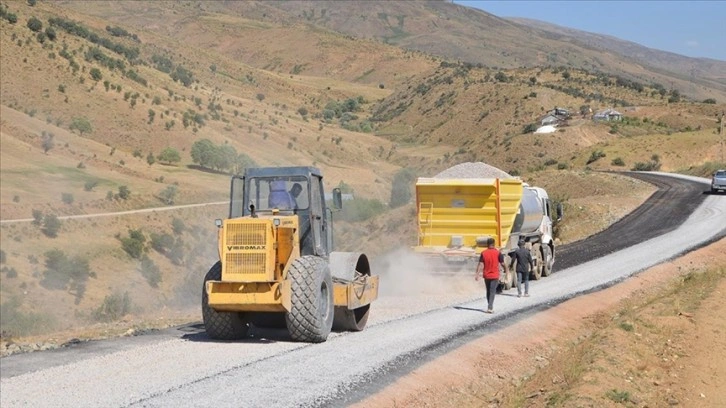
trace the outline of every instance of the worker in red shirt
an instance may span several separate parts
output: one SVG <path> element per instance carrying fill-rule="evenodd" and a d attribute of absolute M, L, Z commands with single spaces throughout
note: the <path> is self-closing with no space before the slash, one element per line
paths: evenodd
<path fill-rule="evenodd" d="M 481 253 L 476 271 L 475 280 L 478 281 L 480 277 L 484 278 L 485 282 L 488 305 L 487 313 L 493 313 L 493 307 L 494 299 L 500 276 L 499 265 L 502 265 L 506 270 L 506 266 L 503 254 L 495 248 L 495 242 L 494 238 L 488 238 L 487 243 L 488 248 Z"/>

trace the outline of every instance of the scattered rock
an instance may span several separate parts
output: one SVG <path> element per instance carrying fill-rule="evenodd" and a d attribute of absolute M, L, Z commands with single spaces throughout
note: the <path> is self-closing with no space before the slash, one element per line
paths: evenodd
<path fill-rule="evenodd" d="M 678 405 L 679 403 L 679 402 L 676 398 L 672 397 L 670 398 L 668 398 L 667 403 L 672 406 Z"/>

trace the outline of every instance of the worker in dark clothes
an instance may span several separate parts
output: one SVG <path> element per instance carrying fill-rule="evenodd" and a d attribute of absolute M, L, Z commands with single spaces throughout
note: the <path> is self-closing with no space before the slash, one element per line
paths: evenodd
<path fill-rule="evenodd" d="M 530 251 L 526 248 L 526 244 L 525 240 L 519 240 L 517 249 L 510 254 L 511 259 L 510 268 L 513 267 L 515 260 L 517 264 L 516 268 L 518 297 L 522 297 L 522 282 L 524 282 L 524 296 L 529 297 L 529 281 L 530 271 L 534 269 L 534 263 Z"/>
<path fill-rule="evenodd" d="M 500 271 L 499 273 L 499 265 L 502 265 L 506 270 L 507 266 L 504 262 L 504 256 L 495 247 L 495 242 L 494 238 L 488 238 L 487 244 L 488 248 L 481 253 L 477 267 L 475 278 L 478 281 L 480 277 L 484 278 L 485 282 L 488 306 L 486 313 L 493 313 L 493 305 L 497 287 L 499 284 Z"/>

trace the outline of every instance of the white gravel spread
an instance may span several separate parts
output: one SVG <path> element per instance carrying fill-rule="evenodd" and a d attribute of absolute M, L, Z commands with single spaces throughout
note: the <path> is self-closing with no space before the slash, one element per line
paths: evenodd
<path fill-rule="evenodd" d="M 532 298 L 496 296 L 494 315 L 484 314 L 483 285 L 474 283 L 472 270 L 442 287 L 445 277 L 426 276 L 422 270 L 406 270 L 405 256 L 382 276 L 382 290 L 387 283 L 391 286 L 372 307 L 370 324 L 363 332 L 334 334 L 323 344 L 305 344 L 276 340 L 265 341 L 217 342 L 171 338 L 121 351 L 109 351 L 97 355 L 79 352 L 70 363 L 2 379 L 0 383 L 0 404 L 3 408 L 18 407 L 170 407 L 183 406 L 206 407 L 283 407 L 316 406 L 343 395 L 357 384 L 375 379 L 405 356 L 414 358 L 427 347 L 521 309 L 554 302 L 624 278 L 675 256 L 723 232 L 726 227 L 726 197 L 713 195 L 708 197 L 681 227 L 665 235 L 531 283 Z M 707 180 L 699 179 L 706 189 Z"/>

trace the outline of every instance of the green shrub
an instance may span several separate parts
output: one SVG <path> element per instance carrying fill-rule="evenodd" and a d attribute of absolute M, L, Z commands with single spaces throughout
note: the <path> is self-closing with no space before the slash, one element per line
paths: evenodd
<path fill-rule="evenodd" d="M 37 226 L 41 225 L 44 216 L 41 210 L 33 209 L 32 212 L 33 221 L 32 223 Z"/>
<path fill-rule="evenodd" d="M 157 288 L 162 279 L 161 273 L 159 268 L 148 256 L 144 255 L 141 261 L 139 269 L 142 275 L 146 279 L 148 284 L 153 288 Z"/>
<path fill-rule="evenodd" d="M 90 75 L 93 80 L 97 81 L 101 80 L 103 76 L 100 70 L 100 69 L 93 67 L 89 72 Z"/>
<path fill-rule="evenodd" d="M 561 162 L 559 164 L 558 162 L 557 169 L 560 170 L 565 170 L 569 167 L 567 163 Z"/>
<path fill-rule="evenodd" d="M 624 166 L 625 164 L 622 158 L 618 157 L 611 161 L 611 164 L 615 166 Z"/>
<path fill-rule="evenodd" d="M 129 188 L 127 186 L 123 185 L 124 186 L 119 186 L 118 191 L 118 197 L 124 200 L 128 199 L 129 198 L 131 193 Z"/>
<path fill-rule="evenodd" d="M 49 289 L 68 290 L 75 292 L 76 300 L 77 304 L 85 292 L 85 285 L 87 280 L 92 274 L 89 265 L 88 260 L 82 257 L 78 256 L 71 258 L 66 255 L 62 250 L 55 249 L 46 252 L 44 255 L 46 259 L 45 264 L 46 268 L 41 285 Z"/>
<path fill-rule="evenodd" d="M 606 157 L 606 154 L 601 150 L 597 150 L 592 152 L 590 157 L 589 158 L 586 163 L 588 165 L 598 160 L 603 157 Z"/>
<path fill-rule="evenodd" d="M 613 401 L 617 403 L 625 403 L 629 401 L 630 401 L 630 393 L 627 391 L 620 391 L 616 389 L 612 389 L 606 392 L 606 397 Z"/>
<path fill-rule="evenodd" d="M 172 220 L 172 229 L 175 235 L 180 235 L 185 231 L 186 227 L 183 220 L 179 218 L 175 217 Z"/>
<path fill-rule="evenodd" d="M 43 25 L 41 21 L 37 18 L 33 16 L 29 20 L 28 19 L 27 26 L 31 31 L 36 32 L 40 32 L 40 30 L 42 30 Z"/>
<path fill-rule="evenodd" d="M 545 167 L 546 166 L 550 166 L 558 163 L 558 161 L 554 159 L 548 159 L 548 160 L 544 162 Z"/>
<path fill-rule="evenodd" d="M 385 212 L 385 205 L 380 201 L 376 199 L 368 199 L 356 198 L 356 199 L 345 201 L 341 213 L 341 218 L 346 221 L 353 222 L 358 222 L 365 221 L 375 216 Z"/>
<path fill-rule="evenodd" d="M 414 172 L 411 169 L 403 168 L 396 173 L 392 182 L 391 193 L 391 197 L 388 205 L 392 208 L 396 208 L 409 203 L 413 194 L 412 192 L 413 188 L 413 183 L 416 177 Z"/>
<path fill-rule="evenodd" d="M 130 256 L 135 259 L 141 259 L 142 255 L 147 251 L 146 244 L 146 238 L 143 233 L 139 230 L 129 230 L 128 232 L 129 236 L 120 238 L 123 250 Z"/>
<path fill-rule="evenodd" d="M 52 214 L 48 214 L 43 219 L 43 226 L 41 230 L 45 235 L 51 238 L 57 237 L 58 232 L 61 227 L 61 222 L 56 215 Z"/>
<path fill-rule="evenodd" d="M 84 191 L 93 191 L 93 190 L 98 184 L 98 180 L 89 180 L 85 182 L 84 187 Z"/>
<path fill-rule="evenodd" d="M 103 302 L 92 314 L 93 318 L 97 321 L 104 322 L 108 322 L 118 320 L 122 317 L 131 312 L 132 307 L 132 303 L 127 291 L 122 294 L 116 292 L 106 296 Z"/>
<path fill-rule="evenodd" d="M 533 123 L 530 123 L 523 128 L 522 133 L 524 134 L 531 133 L 537 130 L 537 125 Z"/>
<path fill-rule="evenodd" d="M 18 336 L 20 337 L 45 333 L 54 330 L 57 325 L 55 320 L 50 316 L 30 311 L 25 311 L 21 310 L 21 298 L 13 297 L 0 305 L 0 331 L 2 331 L 4 337 Z"/>
<path fill-rule="evenodd" d="M 74 198 L 72 194 L 70 193 L 62 193 L 62 199 L 63 203 L 70 205 L 71 204 L 74 202 Z"/>
<path fill-rule="evenodd" d="M 160 153 L 157 157 L 159 162 L 171 164 L 180 162 L 181 158 L 180 153 L 175 149 L 171 147 L 165 147 Z"/>

